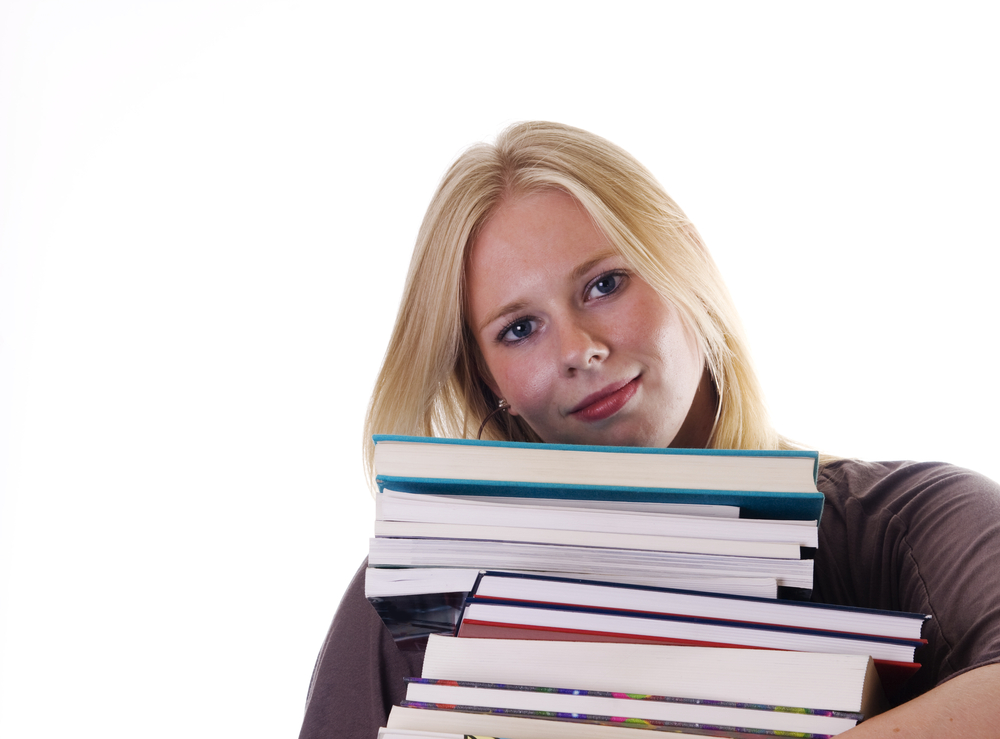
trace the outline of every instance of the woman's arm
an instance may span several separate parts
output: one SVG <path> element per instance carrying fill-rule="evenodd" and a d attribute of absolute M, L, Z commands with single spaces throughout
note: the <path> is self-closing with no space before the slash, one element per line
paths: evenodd
<path fill-rule="evenodd" d="M 392 637 L 364 596 L 365 561 L 348 587 L 336 614 L 317 662 L 311 684 L 300 739 L 375 739 L 379 727 L 384 726 L 391 706 L 400 702 L 405 694 L 404 677 L 421 675 L 423 652 L 399 652 Z"/>
<path fill-rule="evenodd" d="M 963 673 L 910 701 L 865 722 L 842 735 L 851 739 L 867 739 L 894 738 L 919 739 L 925 737 L 936 739 L 947 739 L 951 737 L 977 737 L 1000 736 L 1000 664 L 991 664 Z"/>

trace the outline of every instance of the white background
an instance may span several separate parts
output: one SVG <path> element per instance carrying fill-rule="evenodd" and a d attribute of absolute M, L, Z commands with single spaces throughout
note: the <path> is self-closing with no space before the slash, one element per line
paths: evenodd
<path fill-rule="evenodd" d="M 344 587 L 365 554 L 373 508 L 361 474 L 362 415 L 394 317 L 408 256 L 424 209 L 443 171 L 463 148 L 520 119 L 552 119 L 590 129 L 625 147 L 651 168 L 697 224 L 716 256 L 743 313 L 778 429 L 808 445 L 848 456 L 950 460 L 1000 478 L 996 425 L 998 195 L 998 25 L 990 3 L 617 3 L 507 2 L 500 4 L 226 0 L 8 0 L 0 5 L 0 735 L 6 737 L 296 736 L 313 661 Z"/>

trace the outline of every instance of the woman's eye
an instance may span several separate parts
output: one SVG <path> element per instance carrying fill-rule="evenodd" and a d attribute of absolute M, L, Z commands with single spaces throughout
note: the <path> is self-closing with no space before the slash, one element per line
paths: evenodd
<path fill-rule="evenodd" d="M 600 276 L 589 286 L 586 296 L 588 300 L 602 297 L 612 293 L 618 289 L 625 276 L 619 273 L 609 273 Z"/>
<path fill-rule="evenodd" d="M 535 321 L 532 319 L 519 319 L 503 329 L 499 337 L 502 342 L 510 343 L 514 343 L 530 336 L 535 331 Z"/>

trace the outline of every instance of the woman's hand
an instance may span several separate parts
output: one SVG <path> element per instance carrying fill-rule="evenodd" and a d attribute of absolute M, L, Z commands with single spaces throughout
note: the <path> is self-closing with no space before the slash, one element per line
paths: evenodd
<path fill-rule="evenodd" d="M 1000 664 L 992 664 L 975 669 L 954 678 L 909 702 L 866 721 L 842 735 L 851 739 L 877 739 L 883 737 L 914 739 L 925 737 L 939 739 L 950 737 L 1000 737 Z"/>

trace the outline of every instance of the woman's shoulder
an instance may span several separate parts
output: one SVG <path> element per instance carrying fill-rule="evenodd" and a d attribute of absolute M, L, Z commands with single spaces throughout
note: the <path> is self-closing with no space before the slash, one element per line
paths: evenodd
<path fill-rule="evenodd" d="M 1000 514 L 1000 485 L 989 478 L 971 470 L 943 462 L 891 461 L 865 461 L 854 459 L 836 459 L 821 465 L 817 480 L 817 487 L 826 497 L 827 509 L 833 512 L 856 506 L 867 515 L 879 513 L 906 516 L 924 512 L 941 513 L 938 509 L 946 500 L 951 507 L 959 507 L 963 504 L 981 505 Z"/>
<path fill-rule="evenodd" d="M 908 687 L 917 694 L 965 670 L 1000 660 L 1000 582 L 994 574 L 1000 569 L 1000 486 L 985 476 L 954 465 L 937 462 L 867 462 L 845 458 L 823 465 L 817 483 L 827 499 L 820 525 L 820 543 L 815 562 L 814 599 L 823 602 L 930 614 L 934 617 L 925 628 L 927 647 L 920 652 L 924 667 Z"/>

